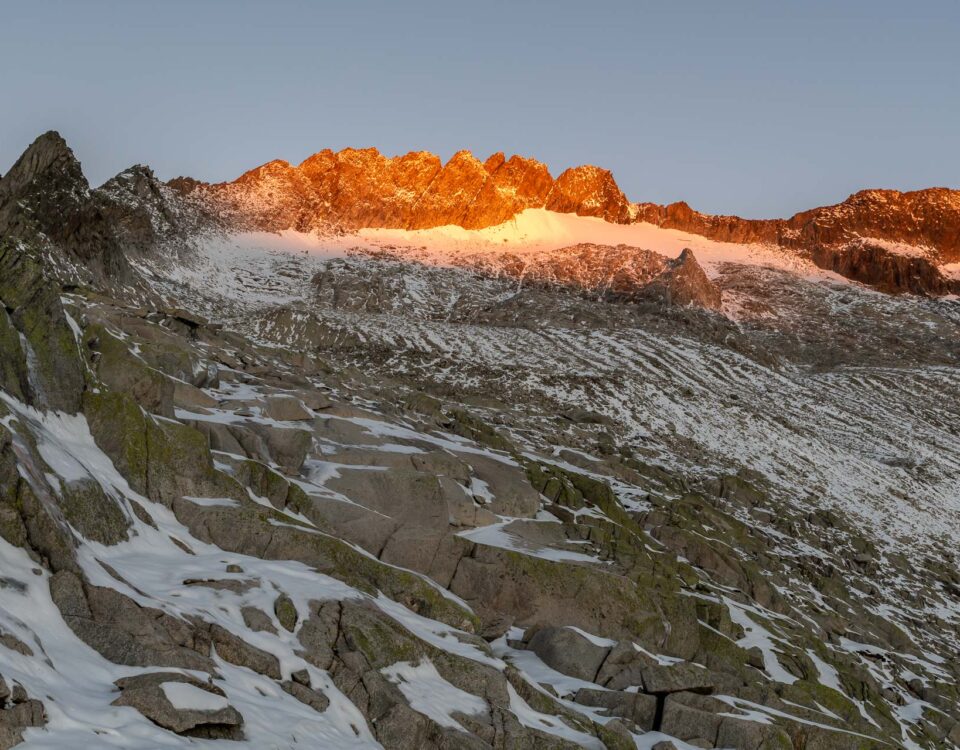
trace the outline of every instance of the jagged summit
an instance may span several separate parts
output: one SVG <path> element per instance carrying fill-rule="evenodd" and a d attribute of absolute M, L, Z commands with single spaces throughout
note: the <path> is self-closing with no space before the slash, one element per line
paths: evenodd
<path fill-rule="evenodd" d="M 280 159 L 249 170 L 232 182 L 209 184 L 188 178 L 172 180 L 170 186 L 198 201 L 208 212 L 226 217 L 230 223 L 246 229 L 350 232 L 379 228 L 417 230 L 453 225 L 472 231 L 502 225 L 530 208 L 597 218 L 613 224 L 648 223 L 661 228 L 691 232 L 720 242 L 769 245 L 812 260 L 819 266 L 888 291 L 941 295 L 956 289 L 958 284 L 941 274 L 939 266 L 960 261 L 960 192 L 941 187 L 917 191 L 866 190 L 853 194 L 842 203 L 811 209 L 785 219 L 759 220 L 700 213 L 683 201 L 666 205 L 629 202 L 610 171 L 590 164 L 569 168 L 554 178 L 545 164 L 533 158 L 496 152 L 483 161 L 467 150 L 458 151 L 445 163 L 435 154 L 421 150 L 390 158 L 375 148 L 347 148 L 340 151 L 321 150 L 296 166 Z M 866 254 L 857 249 L 866 241 L 875 249 Z"/>
<path fill-rule="evenodd" d="M 117 277 L 127 275 L 128 264 L 96 197 L 91 193 L 89 184 L 76 157 L 63 138 L 56 131 L 48 131 L 35 140 L 0 181 L 0 236 L 41 244 L 51 243 L 63 250 L 69 260 L 78 262 L 98 272 Z"/>
<path fill-rule="evenodd" d="M 4 216 L 9 220 L 17 212 L 16 203 L 23 202 L 34 204 L 35 208 L 42 211 L 43 206 L 59 206 L 64 202 L 74 204 L 86 197 L 90 186 L 83 174 L 80 164 L 64 139 L 56 131 L 48 131 L 39 137 L 27 148 L 16 162 L 0 180 L 0 221 Z"/>
<path fill-rule="evenodd" d="M 379 227 L 421 229 L 452 224 L 472 230 L 501 224 L 527 208 L 541 208 L 622 222 L 629 218 L 629 205 L 609 171 L 590 166 L 573 167 L 554 179 L 543 162 L 517 155 L 508 158 L 500 151 L 482 161 L 468 150 L 460 150 L 445 163 L 435 154 L 420 150 L 389 158 L 375 148 L 321 150 L 296 166 L 279 159 L 248 171 L 232 182 L 208 184 L 180 178 L 169 184 L 187 192 L 201 192 L 205 199 L 234 215 L 239 214 L 268 229 L 312 228 L 329 223 L 348 229 Z"/>
<path fill-rule="evenodd" d="M 49 171 L 61 175 L 72 177 L 74 182 L 79 185 L 87 185 L 78 160 L 64 139 L 58 132 L 50 130 L 35 139 L 6 174 L 0 186 L 0 195 L 13 195 L 30 183 Z"/>

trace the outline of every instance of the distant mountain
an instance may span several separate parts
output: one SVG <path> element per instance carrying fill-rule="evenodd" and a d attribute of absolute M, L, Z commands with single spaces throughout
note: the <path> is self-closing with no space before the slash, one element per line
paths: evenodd
<path fill-rule="evenodd" d="M 482 162 L 468 151 L 459 151 L 444 165 L 437 155 L 422 151 L 389 158 L 374 148 L 319 152 L 295 167 L 284 161 L 269 162 L 228 183 L 208 184 L 184 177 L 170 181 L 172 187 L 199 200 L 210 211 L 243 226 L 274 231 L 286 229 L 354 231 L 363 228 L 423 229 L 447 225 L 476 230 L 505 223 L 527 208 L 598 218 L 620 224 L 643 222 L 693 233 L 724 242 L 770 244 L 809 256 L 818 266 L 887 291 L 942 295 L 958 288 L 940 273 L 938 266 L 960 261 L 960 191 L 937 188 L 907 193 L 883 189 L 858 192 L 842 203 L 801 212 L 788 219 L 752 220 L 698 213 L 682 202 L 664 206 L 651 203 L 630 203 L 608 170 L 588 165 L 567 169 L 554 179 L 545 165 L 534 159 L 497 153 Z"/>

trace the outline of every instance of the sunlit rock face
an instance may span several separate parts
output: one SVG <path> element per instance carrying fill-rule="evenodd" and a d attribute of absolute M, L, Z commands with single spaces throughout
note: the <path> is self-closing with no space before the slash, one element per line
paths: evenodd
<path fill-rule="evenodd" d="M 276 160 L 249 171 L 230 183 L 207 184 L 185 177 L 170 181 L 169 186 L 194 199 L 200 208 L 237 229 L 339 233 L 376 228 L 419 230 L 447 226 L 476 230 L 499 226 L 532 208 L 601 219 L 612 224 L 648 223 L 658 227 L 694 233 L 721 242 L 780 247 L 823 268 L 886 291 L 939 295 L 957 293 L 960 283 L 939 267 L 960 261 L 960 192 L 939 187 L 907 193 L 888 190 L 862 190 L 841 203 L 801 212 L 787 219 L 756 220 L 700 213 L 682 201 L 666 205 L 630 202 L 609 170 L 587 164 L 567 169 L 554 178 L 546 165 L 535 159 L 498 152 L 483 161 L 464 149 L 444 164 L 437 155 L 421 150 L 390 158 L 374 148 L 322 150 L 296 166 Z"/>
<path fill-rule="evenodd" d="M 499 225 L 527 208 L 542 208 L 623 223 L 629 219 L 629 204 L 609 171 L 587 165 L 566 170 L 555 181 L 545 164 L 533 159 L 496 153 L 483 162 L 467 150 L 459 151 L 444 165 L 436 154 L 416 152 L 390 158 L 373 149 L 322 150 L 295 167 L 283 161 L 273 161 L 246 173 L 233 182 L 210 185 L 181 178 L 170 183 L 179 189 L 199 195 L 206 201 L 256 227 L 271 229 L 308 229 L 330 224 L 347 230 L 369 227 L 420 229 L 449 225 L 477 229 Z"/>
<path fill-rule="evenodd" d="M 629 206 L 626 198 L 617 185 L 610 171 L 587 165 L 566 170 L 559 177 L 555 183 L 547 202 L 546 209 L 564 213 L 576 213 L 580 215 L 598 217 L 616 223 L 628 222 Z"/>

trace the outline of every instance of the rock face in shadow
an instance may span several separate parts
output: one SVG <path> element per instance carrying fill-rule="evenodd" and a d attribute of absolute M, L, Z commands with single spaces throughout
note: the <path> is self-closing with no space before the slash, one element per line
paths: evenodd
<path fill-rule="evenodd" d="M 110 223 L 91 193 L 89 185 L 74 154 L 57 132 L 49 131 L 35 140 L 0 181 L 0 235 L 28 242 L 41 238 L 62 249 L 73 260 L 103 274 L 118 278 L 126 277 L 130 271 L 123 251 L 113 234 Z"/>
<path fill-rule="evenodd" d="M 689 249 L 684 249 L 677 259 L 669 261 L 665 270 L 644 287 L 641 292 L 644 297 L 658 299 L 667 305 L 686 306 L 693 305 L 713 310 L 719 310 L 721 306 L 721 292 L 709 279 Z"/>

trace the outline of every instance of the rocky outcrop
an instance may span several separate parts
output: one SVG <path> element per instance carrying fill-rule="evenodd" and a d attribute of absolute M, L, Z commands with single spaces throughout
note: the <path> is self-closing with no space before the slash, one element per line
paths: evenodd
<path fill-rule="evenodd" d="M 197 212 L 191 203 L 183 201 L 180 193 L 160 181 L 148 166 L 134 165 L 109 180 L 91 193 L 92 199 L 107 223 L 115 240 L 123 249 L 124 254 L 145 255 L 162 244 L 169 250 L 170 246 L 184 246 L 196 230 L 217 224 L 217 217 Z"/>
<path fill-rule="evenodd" d="M 182 735 L 208 739 L 243 740 L 243 718 L 235 708 L 229 705 L 222 690 L 215 686 L 180 673 L 170 672 L 154 672 L 120 679 L 116 683 L 122 694 L 111 704 L 117 706 L 128 706 L 134 708 L 160 727 Z M 189 703 L 192 707 L 184 707 L 184 703 Z"/>
<path fill-rule="evenodd" d="M 41 727 L 47 722 L 44 707 L 41 701 L 34 698 L 29 697 L 27 691 L 19 684 L 14 682 L 11 687 L 0 674 L 0 750 L 7 750 L 19 744 L 23 739 L 23 731 L 30 728 Z"/>
<path fill-rule="evenodd" d="M 481 256 L 463 262 L 486 275 L 513 277 L 525 284 L 541 287 L 564 287 L 579 291 L 586 296 L 609 301 L 630 302 L 649 300 L 672 306 L 695 306 L 718 311 L 721 306 L 721 292 L 710 280 L 689 249 L 685 249 L 677 259 L 671 259 L 652 251 L 623 244 L 615 246 L 586 243 L 580 244 L 535 254 L 511 255 L 497 259 Z M 324 285 L 337 285 L 336 273 L 328 271 L 313 281 L 318 288 Z"/>
<path fill-rule="evenodd" d="M 545 209 L 564 213 L 575 213 L 579 215 L 597 217 L 615 223 L 627 223 L 629 219 L 629 203 L 615 181 L 611 172 L 591 165 L 585 165 L 566 170 L 557 179 L 546 202 Z"/>
<path fill-rule="evenodd" d="M 910 192 L 890 190 L 865 190 L 854 194 L 840 204 L 818 208 L 797 214 L 786 222 L 785 244 L 797 243 L 803 247 L 815 243 L 826 245 L 839 245 L 859 238 L 880 239 L 912 246 L 931 249 L 939 262 L 948 263 L 960 261 L 960 191 L 943 188 L 931 188 Z"/>
<path fill-rule="evenodd" d="M 467 210 L 462 223 L 465 228 L 472 229 L 501 224 L 525 209 L 543 206 L 551 194 L 554 182 L 546 165 L 536 160 L 514 155 L 508 159 L 500 152 L 489 157 L 484 166 L 489 176 Z"/>
<path fill-rule="evenodd" d="M 879 239 L 933 250 L 940 261 L 946 263 L 960 261 L 960 191 L 943 188 L 932 188 L 910 192 L 887 190 L 866 190 L 853 194 L 841 203 L 803 211 L 787 219 L 753 220 L 732 216 L 702 214 L 683 202 L 664 205 L 649 203 L 636 204 L 636 219 L 663 227 L 691 232 L 721 241 L 742 243 L 759 242 L 801 248 L 817 245 L 836 246 L 860 239 Z"/>
<path fill-rule="evenodd" d="M 684 249 L 679 257 L 668 262 L 665 270 L 639 291 L 641 296 L 662 301 L 665 305 L 686 306 L 692 305 L 718 311 L 721 306 L 721 292 L 709 279 L 689 249 Z"/>
<path fill-rule="evenodd" d="M 775 244 L 781 241 L 785 223 L 783 220 L 749 220 L 734 216 L 704 214 L 694 210 L 685 201 L 664 205 L 649 203 L 635 203 L 635 221 L 644 222 L 668 229 L 675 229 L 690 232 L 723 242 L 744 243 L 758 242 Z"/>
<path fill-rule="evenodd" d="M 61 303 L 59 285 L 49 279 L 38 258 L 21 243 L 0 238 L 0 358 L 0 385 L 14 395 L 40 408 L 52 408 L 74 413 L 79 409 L 84 382 L 82 369 L 78 355 L 78 344 Z"/>
<path fill-rule="evenodd" d="M 531 256 L 517 256 L 495 265 L 481 258 L 476 263 L 477 269 L 517 278 L 528 284 L 569 287 L 581 290 L 589 295 L 607 299 L 629 299 L 667 268 L 668 259 L 659 253 L 623 244 L 615 246 L 587 243 L 575 245 Z"/>

